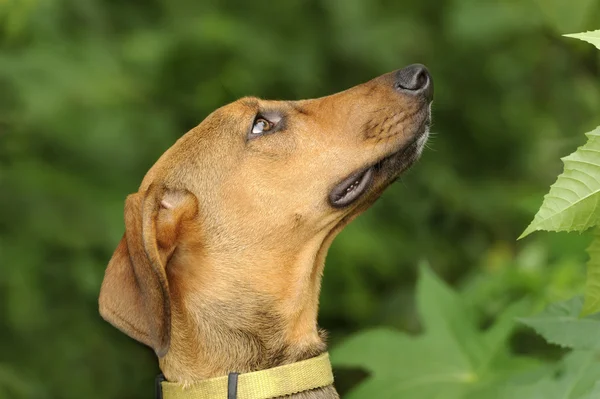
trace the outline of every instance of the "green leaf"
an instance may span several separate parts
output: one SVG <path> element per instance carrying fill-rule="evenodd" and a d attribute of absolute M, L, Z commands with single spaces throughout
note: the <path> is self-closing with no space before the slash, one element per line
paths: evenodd
<path fill-rule="evenodd" d="M 587 276 L 585 288 L 585 298 L 582 311 L 583 316 L 595 313 L 600 312 L 600 229 L 596 228 L 594 231 L 594 237 L 591 243 L 587 249 L 589 256 L 589 260 L 587 264 Z"/>
<path fill-rule="evenodd" d="M 600 382 L 597 382 L 592 390 L 588 393 L 579 399 L 596 399 L 600 398 Z"/>
<path fill-rule="evenodd" d="M 550 370 L 545 377 L 533 382 L 522 384 L 515 382 L 501 387 L 503 393 L 496 397 L 506 399 L 589 399 L 598 397 L 593 395 L 598 389 L 597 382 L 600 377 L 600 359 L 597 352 L 589 351 L 574 351 L 565 356 L 554 370 Z"/>
<path fill-rule="evenodd" d="M 588 139 L 586 144 L 580 147 L 572 154 L 562 159 L 565 165 L 564 171 L 550 189 L 534 219 L 519 238 L 524 237 L 536 230 L 559 231 L 583 231 L 598 224 L 600 220 L 600 162 L 600 126 L 593 131 L 586 134 Z"/>
<path fill-rule="evenodd" d="M 485 358 L 486 350 L 484 340 L 479 336 L 480 332 L 476 326 L 476 322 L 470 311 L 461 300 L 457 293 L 453 291 L 428 268 L 421 266 L 421 277 L 417 285 L 417 307 L 422 320 L 423 327 L 432 338 L 441 339 L 448 337 L 461 337 L 453 342 L 456 357 L 461 358 L 471 367 L 475 367 Z"/>
<path fill-rule="evenodd" d="M 384 375 L 393 370 L 397 370 L 397 365 L 395 365 L 399 359 L 407 355 L 403 352 L 405 348 L 413 348 L 417 339 L 390 329 L 384 328 L 378 329 L 364 330 L 359 333 L 352 336 L 331 351 L 332 361 L 336 366 L 351 367 L 360 367 L 373 374 L 380 375 Z M 380 350 L 383 348 L 388 348 L 385 350 Z"/>
<path fill-rule="evenodd" d="M 569 34 L 563 35 L 567 37 L 576 38 L 585 41 L 592 44 L 598 48 L 599 50 L 600 48 L 600 30 L 594 30 L 596 31 L 591 31 L 574 34 Z"/>
<path fill-rule="evenodd" d="M 420 398 L 469 399 L 478 392 L 497 389 L 506 378 L 537 363 L 510 356 L 507 343 L 515 327 L 515 316 L 524 314 L 524 303 L 519 303 L 508 309 L 506 314 L 498 318 L 498 322 L 483 332 L 478 326 L 478 320 L 457 294 L 427 268 L 423 266 L 417 288 L 417 305 L 425 332 L 416 338 L 391 329 L 380 329 L 361 332 L 349 338 L 331 351 L 332 363 L 338 367 L 360 367 L 370 372 L 371 376 L 344 397 L 349 399 L 369 397 L 386 398 Z"/>
<path fill-rule="evenodd" d="M 583 318 L 579 317 L 583 305 L 583 301 L 581 297 L 576 297 L 568 301 L 551 304 L 541 313 L 536 316 L 521 319 L 522 322 L 532 328 L 549 342 L 555 344 L 565 347 L 577 349 L 589 349 L 600 348 L 600 313 Z"/>

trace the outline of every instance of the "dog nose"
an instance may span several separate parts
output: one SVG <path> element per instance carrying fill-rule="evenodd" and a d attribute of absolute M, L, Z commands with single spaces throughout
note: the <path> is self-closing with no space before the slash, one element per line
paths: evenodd
<path fill-rule="evenodd" d="M 410 95 L 417 96 L 423 96 L 429 101 L 433 101 L 433 82 L 430 74 L 426 67 L 420 64 L 413 64 L 402 69 L 396 72 L 395 81 L 395 85 L 396 89 Z"/>

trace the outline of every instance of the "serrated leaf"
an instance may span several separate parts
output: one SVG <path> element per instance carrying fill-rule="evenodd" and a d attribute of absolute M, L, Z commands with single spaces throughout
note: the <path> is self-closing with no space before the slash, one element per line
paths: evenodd
<path fill-rule="evenodd" d="M 594 237 L 587 250 L 589 257 L 587 264 L 587 275 L 585 289 L 585 297 L 583 307 L 581 314 L 584 316 L 599 312 L 600 312 L 600 228 L 596 228 L 594 231 Z"/>
<path fill-rule="evenodd" d="M 586 134 L 588 140 L 586 144 L 580 147 L 572 154 L 562 159 L 564 163 L 564 171 L 551 187 L 534 219 L 519 238 L 524 237 L 536 230 L 559 231 L 583 231 L 600 223 L 600 126 L 593 131 Z"/>
<path fill-rule="evenodd" d="M 583 299 L 580 297 L 575 297 L 567 301 L 550 304 L 544 311 L 536 316 L 519 319 L 525 324 L 532 328 L 549 342 L 555 344 L 565 347 L 576 349 L 589 349 L 600 348 L 600 313 L 583 318 L 579 318 L 583 304 Z"/>
<path fill-rule="evenodd" d="M 600 30 L 594 30 L 596 31 L 591 31 L 573 34 L 565 34 L 564 36 L 572 38 L 576 38 L 587 42 L 592 44 L 598 48 L 599 50 L 600 48 Z"/>

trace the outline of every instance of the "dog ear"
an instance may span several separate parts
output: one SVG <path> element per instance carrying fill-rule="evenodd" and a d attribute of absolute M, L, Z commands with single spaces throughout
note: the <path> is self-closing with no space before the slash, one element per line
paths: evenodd
<path fill-rule="evenodd" d="M 193 219 L 197 212 L 197 198 L 186 190 L 169 190 L 151 185 L 145 193 L 139 192 L 128 196 L 125 205 L 125 219 L 126 231 L 109 262 L 100 291 L 99 308 L 102 317 L 116 327 L 131 337 L 153 348 L 159 357 L 165 356 L 169 348 L 171 324 L 171 301 L 166 269 L 168 261 L 182 238 L 182 223 Z"/>

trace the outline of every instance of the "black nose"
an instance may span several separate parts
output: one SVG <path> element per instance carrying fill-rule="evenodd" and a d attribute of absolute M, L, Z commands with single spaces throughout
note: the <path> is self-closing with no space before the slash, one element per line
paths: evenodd
<path fill-rule="evenodd" d="M 396 72 L 396 76 L 395 87 L 406 94 L 424 96 L 429 101 L 433 101 L 433 83 L 432 78 L 426 67 L 420 64 L 413 64 L 402 69 Z"/>

